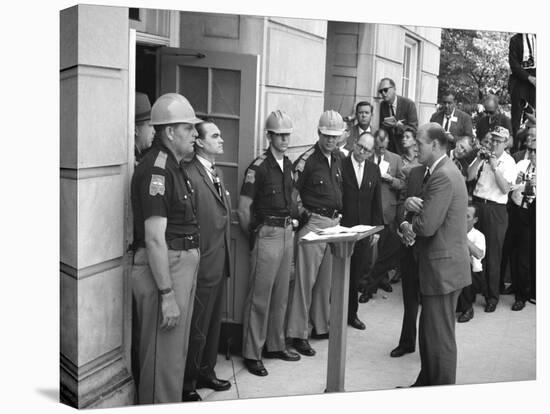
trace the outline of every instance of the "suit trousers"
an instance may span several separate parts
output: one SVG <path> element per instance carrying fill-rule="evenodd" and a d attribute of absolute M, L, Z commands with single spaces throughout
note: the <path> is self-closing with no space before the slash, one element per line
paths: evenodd
<path fill-rule="evenodd" d="M 458 299 L 457 308 L 457 312 L 464 312 L 473 308 L 475 301 L 477 293 L 483 293 L 484 280 L 484 276 L 483 271 L 479 272 L 471 272 L 472 280 L 472 284 L 467 286 L 463 288 Z"/>
<path fill-rule="evenodd" d="M 505 204 L 488 203 L 480 203 L 476 203 L 478 210 L 478 228 L 484 235 L 486 239 L 486 253 L 483 262 L 483 267 L 485 271 L 485 278 L 484 287 L 486 290 L 486 302 L 497 304 L 499 300 L 500 271 L 504 239 L 508 223 L 508 216 L 507 209 Z"/>
<path fill-rule="evenodd" d="M 251 253 L 251 262 L 247 295 L 243 312 L 243 347 L 242 354 L 245 359 L 262 360 L 262 349 L 265 344 L 268 351 L 281 351 L 285 349 L 285 319 L 288 301 L 289 283 L 293 250 L 293 233 L 292 226 L 280 227 L 262 225 L 258 231 L 254 247 Z"/>
<path fill-rule="evenodd" d="M 139 323 L 139 368 L 138 404 L 147 404 L 180 402 L 182 396 L 184 372 L 188 346 L 189 333 L 193 308 L 197 274 L 200 255 L 198 248 L 184 251 L 168 250 L 170 275 L 172 280 L 172 286 L 181 315 L 179 325 L 169 330 L 160 330 L 162 320 L 161 301 L 157 286 L 149 265 L 146 249 L 141 248 L 136 251 L 131 276 L 132 291 L 135 299 L 137 316 Z"/>
<path fill-rule="evenodd" d="M 528 210 L 513 204 L 510 210 L 510 230 L 511 236 L 514 242 L 512 250 L 512 276 L 516 300 L 526 301 L 533 297 L 531 290 L 535 263 L 531 263 L 532 258 L 531 254 L 531 250 L 535 248 L 531 234 L 534 230 L 534 221 L 530 216 L 532 215 Z"/>
<path fill-rule="evenodd" d="M 411 349 L 416 349 L 417 323 L 417 318 L 419 306 L 419 298 L 420 294 L 419 287 L 418 264 L 414 256 L 413 248 L 402 246 L 403 253 L 401 259 L 401 272 L 403 303 L 404 312 L 401 333 L 399 341 L 399 346 Z"/>
<path fill-rule="evenodd" d="M 421 369 L 417 379 L 413 386 L 456 384 L 457 354 L 457 348 L 455 334 L 455 311 L 460 289 L 447 294 L 441 295 L 421 295 L 422 306 L 419 324 L 419 345 L 421 364 Z"/>
<path fill-rule="evenodd" d="M 296 259 L 296 272 L 294 285 L 288 317 L 287 337 L 304 339 L 308 338 L 311 328 L 315 327 L 317 334 L 328 333 L 330 314 L 330 295 L 332 276 L 332 255 L 329 244 L 324 243 L 317 244 L 298 244 Z M 298 232 L 298 239 L 310 232 L 337 225 L 339 219 L 332 219 L 314 213 L 307 224 Z"/>
<path fill-rule="evenodd" d="M 205 286 L 198 280 L 195 294 L 193 311 L 189 339 L 189 343 L 186 363 L 183 388 L 185 392 L 195 391 L 197 380 L 202 377 L 212 379 L 216 377 L 214 369 L 217 361 L 217 357 L 222 319 L 222 304 L 225 278 L 221 269 L 219 272 L 222 276 L 217 284 L 210 286 Z M 225 249 L 220 249 L 219 255 L 225 254 Z"/>
<path fill-rule="evenodd" d="M 348 304 L 348 320 L 351 320 L 357 317 L 358 305 L 358 295 L 359 287 L 358 289 L 359 282 L 368 270 L 370 256 L 372 249 L 370 246 L 370 238 L 369 237 L 356 241 L 353 252 L 351 257 L 350 268 L 349 297 Z"/>

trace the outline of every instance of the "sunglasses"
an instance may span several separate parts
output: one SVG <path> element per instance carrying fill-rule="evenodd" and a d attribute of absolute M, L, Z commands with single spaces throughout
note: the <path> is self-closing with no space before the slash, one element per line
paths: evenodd
<path fill-rule="evenodd" d="M 389 90 L 393 88 L 393 86 L 389 86 L 391 87 L 382 88 L 378 90 L 378 93 L 381 94 L 387 94 Z"/>

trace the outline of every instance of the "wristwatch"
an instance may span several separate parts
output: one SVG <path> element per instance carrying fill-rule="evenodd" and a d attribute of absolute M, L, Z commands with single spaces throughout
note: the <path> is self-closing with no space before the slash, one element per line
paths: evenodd
<path fill-rule="evenodd" d="M 165 295 L 170 293 L 174 291 L 173 290 L 172 288 L 167 288 L 165 289 L 159 289 L 159 293 L 162 295 Z"/>

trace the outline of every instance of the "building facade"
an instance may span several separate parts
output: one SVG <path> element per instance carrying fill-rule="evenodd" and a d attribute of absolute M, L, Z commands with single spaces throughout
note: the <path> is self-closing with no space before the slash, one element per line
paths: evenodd
<path fill-rule="evenodd" d="M 320 114 L 326 109 L 335 109 L 350 116 L 357 101 L 367 99 L 375 103 L 374 123 L 377 123 L 376 87 L 379 79 L 388 75 L 396 81 L 398 92 L 416 101 L 420 122 L 427 121 L 435 108 L 439 62 L 440 29 L 317 20 L 203 13 L 86 5 L 80 5 L 61 11 L 60 78 L 61 100 L 61 163 L 60 167 L 61 213 L 61 243 L 60 272 L 61 294 L 61 395 L 64 402 L 77 407 L 107 407 L 132 404 L 135 395 L 129 359 L 131 312 L 131 299 L 128 281 L 131 259 L 128 249 L 132 237 L 129 184 L 133 169 L 134 90 L 146 92 L 152 102 L 164 92 L 179 92 L 189 99 L 198 115 L 211 117 L 220 127 L 225 141 L 225 153 L 217 164 L 222 168 L 234 209 L 246 167 L 268 145 L 262 128 L 265 118 L 273 109 L 283 109 L 292 116 L 295 126 L 288 155 L 294 159 L 317 139 L 316 127 Z M 239 331 L 248 275 L 248 244 L 238 227 L 237 216 L 232 213 L 232 249 L 235 277 L 227 283 L 224 312 L 226 332 Z M 238 344 L 228 342 L 219 347 L 238 352 Z M 222 341 L 229 341 L 239 334 L 222 334 Z"/>

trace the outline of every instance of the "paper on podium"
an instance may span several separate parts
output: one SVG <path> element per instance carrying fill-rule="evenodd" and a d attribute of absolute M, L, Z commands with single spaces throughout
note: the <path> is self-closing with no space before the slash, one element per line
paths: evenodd
<path fill-rule="evenodd" d="M 318 233 L 311 231 L 305 235 L 300 239 L 310 241 L 331 238 L 337 238 L 343 235 L 350 235 L 365 232 L 371 230 L 376 226 L 361 225 L 357 225 L 352 227 L 346 227 L 338 225 L 336 226 L 330 227 L 319 230 Z"/>

